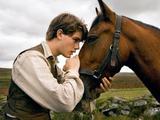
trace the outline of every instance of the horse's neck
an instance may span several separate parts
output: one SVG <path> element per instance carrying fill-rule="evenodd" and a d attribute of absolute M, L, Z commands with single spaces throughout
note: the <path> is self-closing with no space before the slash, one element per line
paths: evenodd
<path fill-rule="evenodd" d="M 125 19 L 123 23 L 123 32 L 125 36 L 126 39 L 127 37 L 128 50 L 130 54 L 128 59 L 126 63 L 126 65 L 132 69 L 143 82 L 157 100 L 160 102 L 160 60 L 159 55 L 160 57 L 160 37 L 158 28 L 157 31 L 152 29 L 147 26 L 147 27 L 142 26 L 133 21 L 129 19 Z"/>
<path fill-rule="evenodd" d="M 160 36 L 156 36 L 158 35 L 153 32 L 156 32 L 148 28 L 138 24 L 135 22 L 129 19 L 125 19 L 124 25 L 122 26 L 126 27 L 123 29 L 123 31 L 125 35 L 127 39 L 128 37 L 128 43 L 130 50 L 130 56 L 128 61 L 127 62 L 129 67 L 134 70 L 137 75 L 142 79 L 159 79 L 160 81 L 160 58 L 159 60 L 160 52 Z"/>

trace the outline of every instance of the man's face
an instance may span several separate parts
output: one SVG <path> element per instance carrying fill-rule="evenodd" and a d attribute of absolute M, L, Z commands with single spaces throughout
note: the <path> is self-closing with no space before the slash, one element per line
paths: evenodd
<path fill-rule="evenodd" d="M 63 56 L 68 58 L 72 56 L 71 55 L 79 49 L 79 44 L 82 36 L 82 32 L 76 31 L 78 32 L 73 33 L 73 35 L 67 35 L 63 34 L 62 37 L 62 46 L 60 52 L 61 50 L 61 53 Z"/>

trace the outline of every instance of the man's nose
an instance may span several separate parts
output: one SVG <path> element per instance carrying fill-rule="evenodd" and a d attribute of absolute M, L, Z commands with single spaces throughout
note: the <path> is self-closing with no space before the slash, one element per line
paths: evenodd
<path fill-rule="evenodd" d="M 79 49 L 80 47 L 79 43 L 77 42 L 75 45 L 75 49 Z"/>

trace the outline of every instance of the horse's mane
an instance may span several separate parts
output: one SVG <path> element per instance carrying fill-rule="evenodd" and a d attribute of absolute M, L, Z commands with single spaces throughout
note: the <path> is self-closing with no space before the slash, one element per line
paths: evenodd
<path fill-rule="evenodd" d="M 136 20 L 126 17 L 128 19 L 143 27 L 151 30 L 155 33 L 158 33 L 156 34 L 160 35 L 160 29 L 159 28 L 149 24 L 144 23 L 140 21 Z"/>
<path fill-rule="evenodd" d="M 143 27 L 151 30 L 156 34 L 156 32 L 159 36 L 160 34 L 160 29 L 154 26 L 144 23 L 140 21 L 129 18 L 125 16 L 122 17 L 125 17 L 130 20 Z M 101 14 L 97 16 L 96 17 L 93 22 L 91 26 L 91 28 L 97 24 L 101 21 L 104 20 L 104 19 Z"/>
<path fill-rule="evenodd" d="M 105 18 L 102 14 L 98 14 L 100 15 L 97 15 L 93 22 L 91 26 L 91 28 L 96 25 L 101 21 L 109 21 L 109 18 L 106 16 Z"/>

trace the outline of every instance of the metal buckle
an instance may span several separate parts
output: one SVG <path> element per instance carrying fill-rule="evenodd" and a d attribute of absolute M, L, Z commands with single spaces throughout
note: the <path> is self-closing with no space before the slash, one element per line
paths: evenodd
<path fill-rule="evenodd" d="M 11 118 L 16 119 L 16 116 L 10 115 L 12 114 L 5 113 L 6 116 Z"/>
<path fill-rule="evenodd" d="M 120 31 L 116 31 L 114 34 L 114 38 L 119 39 L 120 37 Z"/>
<path fill-rule="evenodd" d="M 101 75 L 102 74 L 99 74 L 95 69 L 93 76 L 93 78 L 98 79 L 100 79 Z"/>
<path fill-rule="evenodd" d="M 113 48 L 113 44 L 110 45 L 110 50 L 114 49 Z"/>

